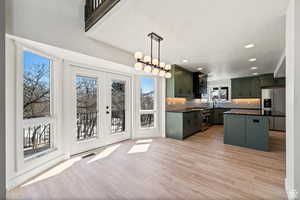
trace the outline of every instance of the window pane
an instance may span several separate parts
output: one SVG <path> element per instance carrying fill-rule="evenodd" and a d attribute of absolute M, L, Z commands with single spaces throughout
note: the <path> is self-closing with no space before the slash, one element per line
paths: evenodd
<path fill-rule="evenodd" d="M 141 114 L 141 127 L 144 128 L 150 128 L 154 127 L 154 114 Z"/>
<path fill-rule="evenodd" d="M 213 88 L 211 91 L 211 100 L 218 100 L 219 98 L 219 88 Z"/>
<path fill-rule="evenodd" d="M 26 128 L 23 129 L 23 142 L 24 156 L 25 158 L 33 155 L 40 152 L 50 149 L 51 145 L 50 131 L 51 127 L 50 123 L 46 124 L 37 125 Z"/>
<path fill-rule="evenodd" d="M 77 76 L 76 81 L 77 103 L 77 140 L 83 140 L 92 138 L 96 136 L 97 134 L 97 80 L 92 78 L 84 77 Z"/>
<path fill-rule="evenodd" d="M 117 133 L 126 131 L 125 130 L 125 81 L 115 80 L 113 82 L 112 80 L 111 89 L 112 94 L 111 96 L 112 100 L 111 116 L 111 127 L 112 133 Z"/>
<path fill-rule="evenodd" d="M 228 100 L 228 87 L 221 87 L 220 90 L 220 100 Z"/>
<path fill-rule="evenodd" d="M 36 55 L 30 52 L 24 51 L 23 82 L 23 118 L 26 119 L 32 118 L 45 117 L 50 116 L 50 76 L 51 72 L 50 65 L 50 60 L 46 58 Z"/>
<path fill-rule="evenodd" d="M 154 78 L 142 78 L 140 79 L 141 95 L 141 110 L 154 110 L 154 104 L 155 82 Z"/>

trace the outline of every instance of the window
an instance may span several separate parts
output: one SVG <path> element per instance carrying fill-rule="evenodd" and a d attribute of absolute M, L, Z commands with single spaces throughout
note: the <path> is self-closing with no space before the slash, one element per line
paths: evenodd
<path fill-rule="evenodd" d="M 228 92 L 228 87 L 221 87 L 220 90 L 220 100 L 227 101 L 229 100 L 228 95 L 229 97 Z"/>
<path fill-rule="evenodd" d="M 53 147 L 52 135 L 53 127 L 54 123 L 52 117 L 53 98 L 52 91 L 52 63 L 50 59 L 43 57 L 28 51 L 24 51 L 23 54 L 23 124 L 23 152 L 24 158 L 31 157 L 41 152 L 47 151 Z"/>
<path fill-rule="evenodd" d="M 218 100 L 219 98 L 219 88 L 212 88 L 211 93 L 211 100 Z"/>
<path fill-rule="evenodd" d="M 51 115 L 50 110 L 50 74 L 51 70 L 50 67 L 50 60 L 47 59 L 29 52 L 25 51 L 24 54 L 23 90 L 23 118 L 26 119 L 36 118 L 43 117 L 48 117 Z"/>
<path fill-rule="evenodd" d="M 229 99 L 229 92 L 228 87 L 215 87 L 211 89 L 210 94 L 210 99 L 213 101 L 228 101 Z"/>
<path fill-rule="evenodd" d="M 144 78 L 140 78 L 140 127 L 143 128 L 154 128 L 155 126 L 155 121 L 156 107 L 155 103 L 156 95 L 155 86 L 156 88 L 156 83 L 154 78 L 150 78 L 142 77 Z"/>

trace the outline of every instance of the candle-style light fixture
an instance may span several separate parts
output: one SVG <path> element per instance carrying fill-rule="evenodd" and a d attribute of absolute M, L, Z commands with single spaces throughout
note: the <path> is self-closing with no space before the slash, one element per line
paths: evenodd
<path fill-rule="evenodd" d="M 170 72 L 171 68 L 171 64 L 166 64 L 160 60 L 160 44 L 163 39 L 163 38 L 155 33 L 154 34 L 153 32 L 148 34 L 148 37 L 150 37 L 151 45 L 151 52 L 150 56 L 144 56 L 142 52 L 135 52 L 134 56 L 137 62 L 135 65 L 135 69 L 138 70 L 143 70 L 148 73 L 152 73 L 154 75 L 158 75 L 162 77 L 169 78 L 173 77 L 172 76 Z M 153 58 L 153 40 L 155 40 L 158 44 L 158 58 Z"/>

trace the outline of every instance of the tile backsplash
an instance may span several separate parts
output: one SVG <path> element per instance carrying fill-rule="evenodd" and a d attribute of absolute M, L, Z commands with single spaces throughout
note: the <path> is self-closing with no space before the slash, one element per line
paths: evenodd
<path fill-rule="evenodd" d="M 172 110 L 188 108 L 193 107 L 208 107 L 213 106 L 211 102 L 207 102 L 207 100 L 197 99 L 193 99 L 191 100 L 183 98 L 167 98 L 166 101 L 166 109 L 168 110 Z M 225 102 L 215 102 L 215 107 L 235 108 L 243 108 L 260 109 L 260 99 L 233 99 L 233 100 Z"/>

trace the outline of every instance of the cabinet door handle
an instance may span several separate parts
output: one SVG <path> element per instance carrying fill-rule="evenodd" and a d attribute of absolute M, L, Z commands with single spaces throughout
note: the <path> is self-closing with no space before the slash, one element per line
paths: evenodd
<path fill-rule="evenodd" d="M 261 121 L 258 119 L 253 119 L 253 123 L 259 123 Z"/>

